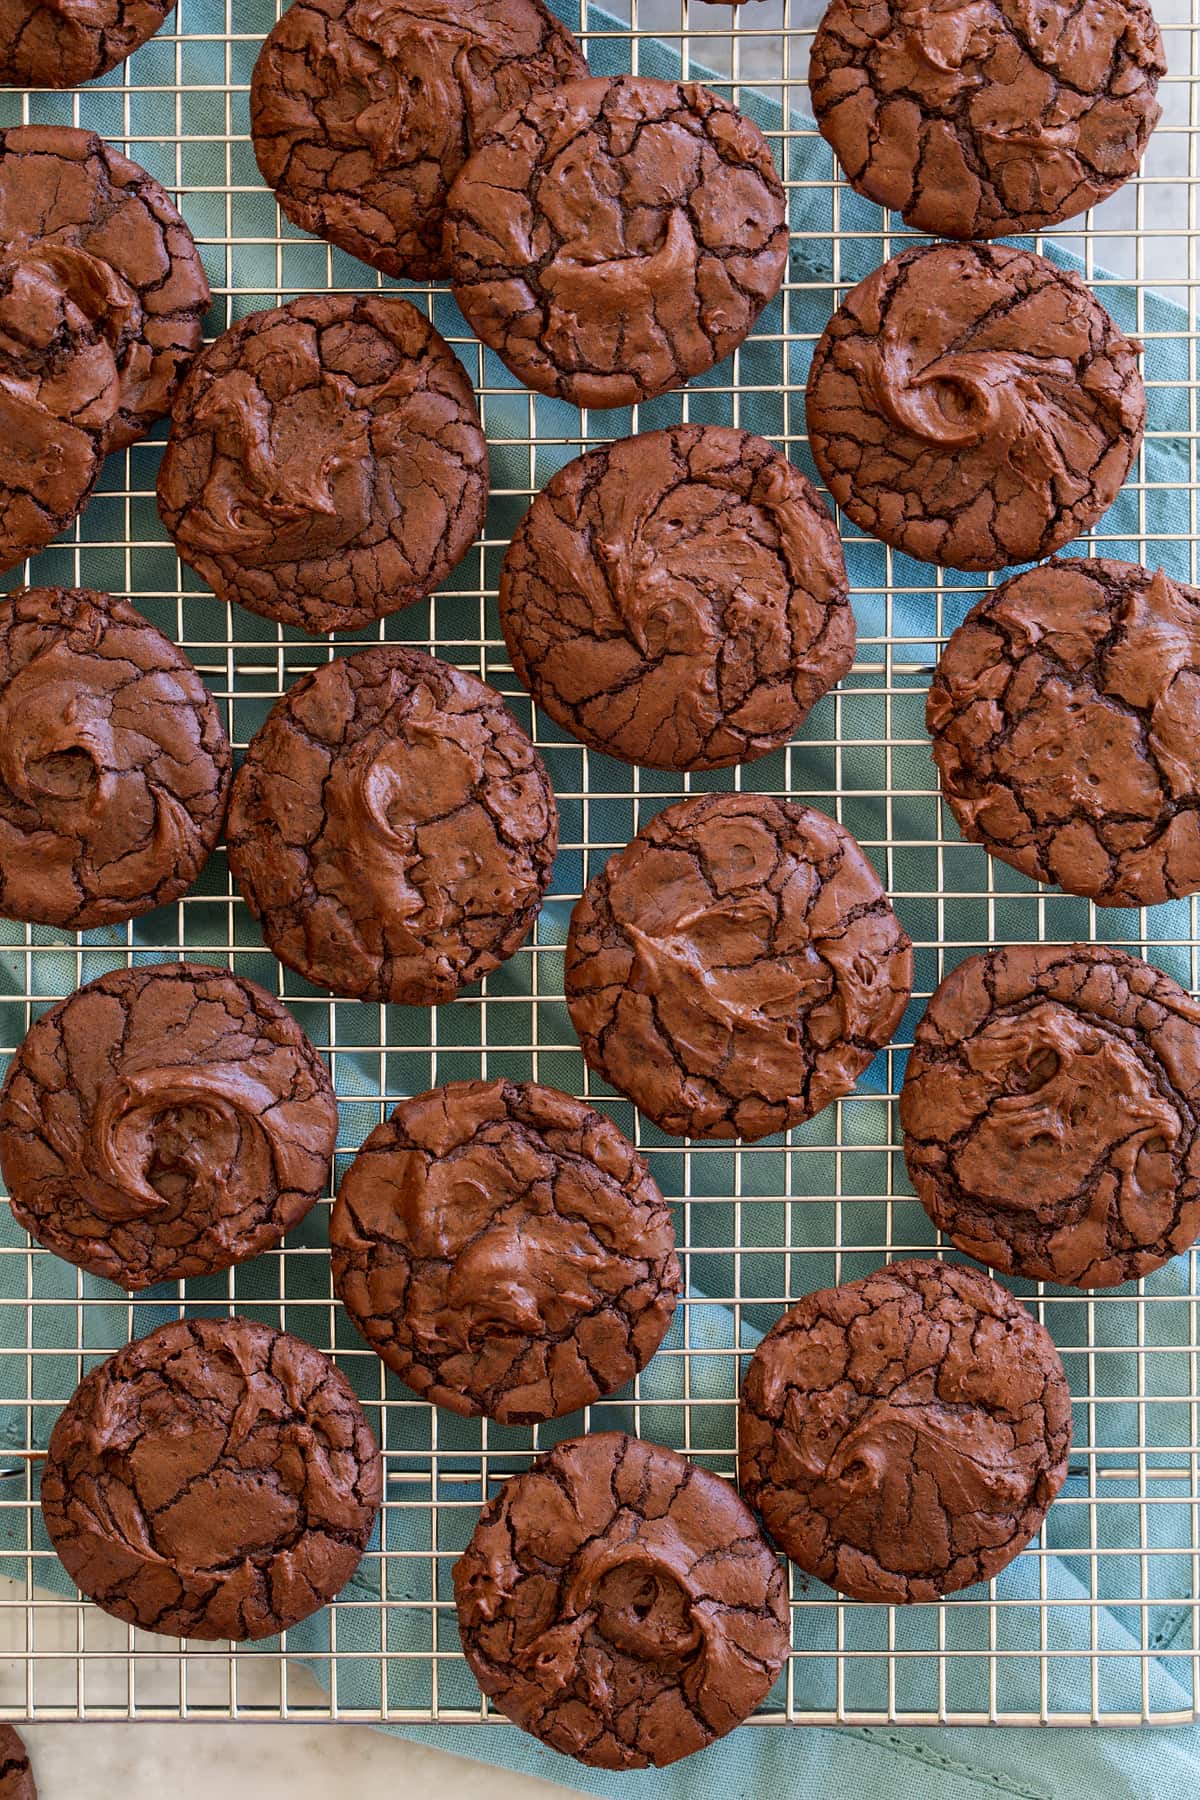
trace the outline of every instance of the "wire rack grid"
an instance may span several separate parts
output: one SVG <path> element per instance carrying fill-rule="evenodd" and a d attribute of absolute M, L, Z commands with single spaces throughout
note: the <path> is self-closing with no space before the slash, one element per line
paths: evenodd
<path fill-rule="evenodd" d="M 849 193 L 807 118 L 806 64 L 819 0 L 764 0 L 738 10 L 678 0 L 626 0 L 624 19 L 562 2 L 597 71 L 699 72 L 764 125 L 792 194 L 795 254 L 781 295 L 742 350 L 688 392 L 629 412 L 589 414 L 528 394 L 476 343 L 443 289 L 404 288 L 450 340 L 477 385 L 494 460 L 487 533 L 436 598 L 365 633 L 319 643 L 215 601 L 177 561 L 152 498 L 164 429 L 113 459 L 75 531 L 4 582 L 84 584 L 125 594 L 188 652 L 219 699 L 239 751 L 295 676 L 370 639 L 411 641 L 485 676 L 540 743 L 559 798 L 562 849 L 534 939 L 480 988 L 433 1012 L 331 1000 L 278 966 L 232 887 L 219 850 L 190 896 L 125 927 L 81 934 L 0 923 L 0 1049 L 9 1054 L 43 1008 L 105 969 L 184 954 L 231 967 L 279 992 L 331 1062 L 342 1118 L 336 1173 L 395 1100 L 439 1081 L 486 1074 L 539 1079 L 597 1100 L 638 1142 L 674 1207 L 688 1294 L 665 1346 L 632 1388 L 578 1417 L 530 1432 L 438 1414 L 389 1377 L 341 1316 L 329 1290 L 325 1204 L 277 1251 L 231 1273 L 129 1299 L 32 1245 L 0 1208 L 0 1714 L 21 1717 L 281 1717 L 494 1723 L 459 1654 L 448 1573 L 484 1498 L 539 1447 L 584 1428 L 628 1428 L 734 1474 L 738 1374 L 759 1336 L 799 1294 L 939 1244 L 905 1177 L 893 1105 L 915 1019 L 943 972 L 971 950 L 1001 941 L 1101 939 L 1139 950 L 1195 991 L 1200 933 L 1194 902 L 1116 913 L 1037 887 L 963 843 L 940 803 L 923 723 L 924 694 L 939 647 L 985 584 L 910 561 L 842 526 L 860 633 L 855 669 L 789 748 L 742 770 L 682 779 L 628 768 L 585 750 L 533 713 L 508 664 L 494 609 L 498 562 L 531 495 L 586 444 L 686 418 L 741 424 L 769 436 L 810 473 L 802 391 L 813 342 L 842 294 L 899 245 L 900 224 Z M 1121 1722 L 1190 1720 L 1200 1709 L 1200 1375 L 1194 1251 L 1134 1288 L 1090 1295 L 1013 1282 L 1059 1342 L 1076 1406 L 1070 1477 L 1040 1539 L 994 1582 L 935 1608 L 853 1606 L 789 1569 L 794 1654 L 758 1717 L 764 1722 Z M 799 796 L 839 818 L 866 846 L 916 944 L 917 993 L 899 1033 L 854 1092 L 787 1138 L 738 1147 L 667 1140 L 585 1070 L 560 996 L 567 919 L 584 882 L 653 812 L 683 792 L 743 788 Z M 238 1311 L 283 1325 L 335 1354 L 366 1402 L 386 1457 L 387 1495 L 380 1534 L 355 1581 L 332 1608 L 270 1646 L 188 1646 L 126 1629 L 78 1598 L 51 1554 L 38 1512 L 38 1461 L 59 1406 L 95 1358 L 173 1315 Z M 182 0 L 168 27 L 111 76 L 74 94 L 0 92 L 0 121 L 85 124 L 128 151 L 173 191 L 200 244 L 216 296 L 207 331 L 300 292 L 397 286 L 284 223 L 256 171 L 247 135 L 247 83 L 276 0 Z M 1120 320 L 1146 340 L 1152 426 L 1133 478 L 1088 545 L 1197 578 L 1195 293 L 1200 284 L 1200 0 L 1159 0 L 1170 65 L 1161 124 L 1140 180 L 1056 237 Z"/>

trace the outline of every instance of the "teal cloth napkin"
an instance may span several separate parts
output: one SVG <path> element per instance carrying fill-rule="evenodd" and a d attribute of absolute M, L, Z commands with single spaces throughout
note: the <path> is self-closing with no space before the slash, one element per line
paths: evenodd
<path fill-rule="evenodd" d="M 416 1723 L 422 1711 L 463 1712 L 480 1704 L 456 1640 L 449 1575 L 490 1482 L 527 1464 L 535 1435 L 434 1413 L 391 1380 L 330 1301 L 325 1208 L 315 1209 L 279 1256 L 134 1300 L 36 1250 L 0 1208 L 0 1448 L 44 1447 L 58 1409 L 89 1362 L 172 1316 L 238 1309 L 333 1349 L 363 1398 L 388 1454 L 388 1508 L 372 1549 L 340 1601 L 287 1636 L 343 1709 L 388 1710 L 404 1735 L 604 1795 L 773 1797 L 805 1792 L 884 1798 L 901 1786 L 931 1800 L 1151 1796 L 1196 1788 L 1200 1728 L 1116 1731 L 1089 1721 L 1144 1711 L 1187 1716 L 1196 1711 L 1195 1521 L 1190 1463 L 1195 1268 L 1189 1255 L 1150 1276 L 1141 1339 L 1134 1306 L 1011 1282 L 1038 1309 L 1062 1350 L 1076 1408 L 1072 1472 L 1039 1544 L 997 1578 L 993 1613 L 981 1588 L 931 1608 L 845 1607 L 842 1638 L 829 1591 L 793 1572 L 794 1658 L 767 1705 L 800 1711 L 1053 1713 L 1081 1722 L 1083 1730 L 750 1727 L 669 1771 L 624 1776 L 585 1770 L 508 1727 Z M 339 1171 L 391 1099 L 454 1078 L 488 1072 L 586 1091 L 587 1078 L 562 1004 L 561 958 L 571 899 L 604 856 L 574 846 L 622 843 L 679 781 L 590 755 L 538 720 L 561 806 L 563 846 L 535 942 L 472 995 L 436 1013 L 336 1003 L 277 967 L 241 904 L 230 905 L 223 855 L 216 856 L 184 906 L 82 937 L 0 923 L 0 1044 L 20 1042 L 30 994 L 49 1000 L 128 958 L 150 962 L 182 945 L 277 989 L 332 1060 L 340 1104 Z M 892 1110 L 905 1057 L 883 1051 L 850 1100 L 748 1155 L 712 1146 L 692 1155 L 642 1122 L 639 1140 L 665 1193 L 694 1197 L 677 1215 L 690 1288 L 669 1339 L 636 1390 L 591 1409 L 592 1427 L 632 1429 L 730 1473 L 739 1368 L 788 1298 L 878 1266 L 885 1245 L 935 1251 L 936 1237 L 904 1178 Z M 846 529 L 860 640 L 859 667 L 841 695 L 820 702 L 796 745 L 745 769 L 692 778 L 690 788 L 792 792 L 834 811 L 870 850 L 916 943 L 917 991 L 928 992 L 953 962 L 990 942 L 1093 935 L 1087 903 L 1042 890 L 959 841 L 941 806 L 922 720 L 936 646 L 978 596 L 979 579 L 918 564 Z M 92 125 L 176 187 L 231 318 L 311 288 L 372 285 L 364 266 L 287 228 L 277 254 L 275 211 L 248 152 L 245 83 L 274 5 L 245 0 L 236 41 L 224 43 L 225 0 L 183 0 L 179 44 L 150 41 L 128 67 L 77 95 L 31 97 L 29 117 Z M 835 284 L 865 277 L 903 238 L 874 207 L 841 188 L 835 227 L 831 154 L 808 122 L 743 88 L 741 105 L 770 135 L 793 194 L 790 282 L 738 354 L 738 398 L 726 363 L 688 390 L 690 419 L 742 425 L 779 441 L 814 476 L 803 437 L 803 387 L 813 343 L 835 306 Z M 321 654 L 301 636 L 234 610 L 239 651 L 226 658 L 226 613 L 187 571 L 179 604 L 175 560 L 150 498 L 162 433 L 110 465 L 73 543 L 42 552 L 30 578 L 116 588 L 187 648 L 226 702 L 234 741 L 245 743 L 278 689 Z M 579 413 L 526 391 L 473 339 L 446 292 L 427 305 L 481 387 L 494 470 L 486 550 L 467 560 L 435 602 L 389 619 L 376 636 L 426 645 L 494 680 L 528 726 L 532 712 L 509 670 L 491 600 L 501 555 L 529 490 L 578 453 Z M 1104 549 L 1190 578 L 1190 353 L 1183 309 L 1086 270 L 1117 322 L 1145 338 L 1151 421 L 1140 482 L 1127 487 L 1100 528 Z M 0 1483 L 0 1572 L 69 1592 L 40 1524 L 35 1471 Z M 1197 988 L 1191 901 L 1099 916 L 1097 929 Z M 564 0 L 562 16 L 597 33 L 587 48 L 595 72 L 627 70 L 631 48 L 618 23 L 594 8 L 582 20 Z M 676 77 L 680 54 L 667 42 L 641 40 L 640 72 Z M 639 409 L 641 430 L 679 421 L 684 398 L 674 394 Z M 590 415 L 591 440 L 629 432 L 629 412 Z M 632 1132 L 632 1109 L 593 1080 L 590 1091 Z M 540 1447 L 584 1428 L 579 1416 L 540 1430 Z M 0 124 L 20 121 L 21 97 L 0 94 Z M 226 147 L 223 87 L 229 87 L 233 141 Z M 896 1039 L 911 1042 L 915 1004 Z"/>

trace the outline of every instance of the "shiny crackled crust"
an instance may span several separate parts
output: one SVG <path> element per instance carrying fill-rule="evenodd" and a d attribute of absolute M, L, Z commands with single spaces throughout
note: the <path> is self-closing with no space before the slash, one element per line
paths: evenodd
<path fill-rule="evenodd" d="M 0 1724 L 0 1800 L 37 1800 L 37 1791 L 24 1742 L 12 1726 Z"/>
<path fill-rule="evenodd" d="M 815 701 L 849 672 L 854 655 L 855 627 L 839 539 L 832 521 L 806 477 L 761 437 L 721 426 L 684 425 L 596 447 L 558 472 L 538 495 L 515 533 L 499 579 L 500 618 L 516 674 L 550 717 L 591 747 L 640 765 L 683 770 L 719 767 L 763 756 L 795 735 Z"/>
<path fill-rule="evenodd" d="M 531 1423 L 570 1413 L 627 1383 L 650 1360 L 670 1325 L 682 1285 L 669 1209 L 640 1157 L 611 1121 L 575 1099 L 539 1084 L 463 1081 L 406 1100 L 368 1136 L 342 1181 L 329 1226 L 334 1285 L 353 1322 L 382 1359 L 421 1397 L 465 1415 L 484 1413 L 505 1423 Z"/>
<path fill-rule="evenodd" d="M 788 1606 L 781 1570 L 748 1510 L 728 1483 L 670 1451 L 619 1433 L 601 1433 L 560 1443 L 507 1483 L 483 1512 L 467 1550 L 453 1568 L 462 1649 L 482 1689 L 506 1715 L 549 1745 L 591 1766 L 632 1769 L 665 1765 L 704 1747 L 739 1724 L 767 1694 L 789 1651 Z"/>
<path fill-rule="evenodd" d="M 514 953 L 531 929 L 550 879 L 557 843 L 557 813 L 545 765 L 492 688 L 456 668 L 401 646 L 383 646 L 334 660 L 288 689 L 253 740 L 234 783 L 226 833 L 231 870 L 276 956 L 317 984 L 351 997 L 418 1004 L 443 1002 Z"/>
<path fill-rule="evenodd" d="M 232 754 L 216 704 L 183 654 L 123 600 L 85 590 L 28 589 L 0 603 L 0 915 L 77 929 L 118 922 L 180 897 L 195 881 L 220 833 L 232 771 Z"/>
<path fill-rule="evenodd" d="M 419 280 L 445 278 L 450 271 L 441 245 L 448 188 L 480 136 L 532 93 L 587 74 L 587 65 L 571 33 L 537 0 L 400 0 L 295 0 L 272 29 L 255 64 L 250 91 L 251 138 L 260 169 L 290 220 L 389 274 Z"/>
<path fill-rule="evenodd" d="M 198 359 L 173 408 L 171 434 L 158 476 L 159 511 L 181 555 L 222 598 L 310 632 L 346 630 L 371 622 L 429 595 L 465 555 L 484 524 L 488 490 L 487 451 L 473 392 L 464 369 L 432 325 L 405 300 L 391 296 L 318 295 L 252 314 L 223 333 Z"/>
<path fill-rule="evenodd" d="M 744 794 L 690 798 L 661 812 L 592 879 L 572 914 L 565 964 L 566 1001 L 588 1063 L 664 1130 L 683 1136 L 758 1138 L 801 1122 L 847 1091 L 896 1029 L 912 986 L 911 945 L 860 846 L 842 827 L 811 808 L 764 796 Z"/>
<path fill-rule="evenodd" d="M 120 1350 L 85 1376 L 55 1424 L 41 1478 L 41 1509 L 51 1541 L 70 1578 L 105 1611 L 146 1630 L 196 1639 L 259 1639 L 283 1631 L 334 1598 L 356 1570 L 373 1528 L 382 1497 L 382 1460 L 364 1415 L 347 1381 L 326 1355 L 296 1338 L 247 1319 L 235 1318 L 172 1321 Z"/>
<path fill-rule="evenodd" d="M 1135 565 L 1104 559 L 1069 559 L 1023 573 L 984 597 L 951 636 L 931 681 L 925 714 L 944 796 L 965 836 L 1023 873 L 1110 906 L 1150 905 L 1200 890 L 1200 591 Z"/>
<path fill-rule="evenodd" d="M 808 1295 L 780 1319 L 758 1347 L 743 1383 L 739 1416 L 740 1489 L 780 1548 L 804 1570 L 854 1598 L 888 1603 L 927 1602 L 996 1575 L 1030 1542 L 1066 1477 L 1071 1433 L 1070 1397 L 1058 1352 L 1046 1331 L 1004 1288 L 981 1271 L 930 1261 L 907 1261 L 883 1268 L 863 1279 Z"/>
<path fill-rule="evenodd" d="M 76 87 L 109 72 L 157 32 L 175 5 L 175 0 L 0 0 L 0 84 L 62 89 Z"/>
<path fill-rule="evenodd" d="M 859 527 L 915 558 L 963 570 L 997 569 L 1048 555 L 1097 522 L 1116 497 L 1133 464 L 1145 426 L 1145 393 L 1138 363 L 1141 345 L 1123 335 L 1081 281 L 1031 253 L 1002 245 L 939 245 L 917 247 L 895 257 L 857 286 L 833 316 L 815 351 L 807 389 L 807 418 L 813 456 L 836 501 Z"/>
<path fill-rule="evenodd" d="M 817 121 L 853 186 L 870 199 L 900 212 L 909 226 L 934 235 L 976 239 L 1043 230 L 1092 206 L 1135 174 L 1161 110 L 1154 95 L 1166 65 L 1161 33 L 1145 0 L 952 0 L 831 0 L 814 40 L 809 79 Z"/>
<path fill-rule="evenodd" d="M 500 120 L 480 142 L 453 184 L 447 208 L 445 240 L 455 298 L 475 332 L 527 386 L 586 407 L 627 406 L 682 386 L 732 353 L 781 285 L 789 249 L 785 196 L 765 138 L 735 107 L 700 86 L 623 76 L 578 80 L 535 97 Z"/>
<path fill-rule="evenodd" d="M 200 345 L 202 320 L 212 298 L 192 234 L 157 180 L 90 131 L 62 126 L 31 125 L 0 131 L 0 242 L 5 262 L 31 263 L 39 269 L 43 293 L 78 307 L 114 365 L 115 395 L 105 427 L 104 450 L 120 449 L 139 439 L 169 408 L 180 381 Z M 16 320 L 30 330 L 34 308 L 27 304 Z M 86 395 L 86 382 L 77 379 L 76 408 Z M 10 460 L 14 447 L 11 423 L 4 437 Z M 9 388 L 0 354 L 0 392 Z"/>
<path fill-rule="evenodd" d="M 307 1213 L 325 1187 L 337 1129 L 337 1108 L 325 1065 L 284 1006 L 255 984 L 200 965 L 170 963 L 115 971 L 80 988 L 34 1022 L 13 1059 L 0 1099 L 0 1162 L 16 1221 L 57 1255 L 130 1290 L 225 1269 L 271 1247 Z"/>
<path fill-rule="evenodd" d="M 1140 1277 L 1191 1246 L 1200 1232 L 1200 1005 L 1170 978 L 1134 956 L 1098 946 L 1006 946 L 966 960 L 940 983 L 917 1030 L 899 1105 L 910 1178 L 929 1215 L 960 1250 L 1003 1272 L 1086 1288 L 1106 1287 Z"/>

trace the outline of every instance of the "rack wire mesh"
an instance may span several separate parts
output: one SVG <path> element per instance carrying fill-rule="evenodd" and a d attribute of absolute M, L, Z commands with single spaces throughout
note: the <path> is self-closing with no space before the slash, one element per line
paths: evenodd
<path fill-rule="evenodd" d="M 806 59 L 820 0 L 763 0 L 739 10 L 680 0 L 626 0 L 624 19 L 562 4 L 597 70 L 698 71 L 763 122 L 792 193 L 795 253 L 783 292 L 746 347 L 688 392 L 626 413 L 587 414 L 525 393 L 472 337 L 443 289 L 404 289 L 449 338 L 476 383 L 494 459 L 487 533 L 435 599 L 367 632 L 320 643 L 215 601 L 177 561 L 153 502 L 163 430 L 114 459 L 75 531 L 4 582 L 83 584 L 122 593 L 186 649 L 219 699 L 239 750 L 295 676 L 370 639 L 411 641 L 483 675 L 504 693 L 546 757 L 560 805 L 562 850 L 534 939 L 479 989 L 432 1013 L 331 1000 L 276 964 L 231 885 L 222 851 L 187 898 L 124 927 L 81 934 L 0 923 L 0 1049 L 8 1055 L 44 1007 L 105 969 L 182 954 L 230 966 L 278 991 L 331 1062 L 342 1114 L 337 1172 L 394 1101 L 437 1081 L 487 1074 L 540 1079 L 595 1099 L 637 1140 L 674 1208 L 689 1294 L 664 1348 L 631 1389 L 551 1428 L 520 1430 L 436 1413 L 388 1376 L 341 1316 L 329 1290 L 325 1205 L 276 1252 L 231 1273 L 129 1299 L 40 1250 L 0 1211 L 0 1714 L 42 1718 L 247 1716 L 465 1722 L 491 1720 L 458 1650 L 448 1573 L 484 1497 L 536 1449 L 585 1427 L 627 1427 L 733 1475 L 739 1369 L 760 1335 L 799 1294 L 939 1243 L 905 1178 L 893 1106 L 914 1021 L 944 971 L 973 949 L 1001 941 L 1099 939 L 1135 948 L 1194 990 L 1200 985 L 1197 903 L 1099 914 L 1085 902 L 1037 887 L 963 843 L 940 803 L 923 723 L 924 690 L 940 645 L 982 589 L 978 579 L 933 571 L 843 528 L 860 634 L 855 669 L 789 748 L 743 770 L 683 779 L 630 769 L 583 749 L 533 713 L 510 668 L 493 609 L 499 560 L 529 497 L 585 444 L 685 418 L 740 423 L 768 435 L 809 472 L 802 388 L 814 340 L 845 290 L 896 248 L 900 226 L 848 192 L 807 118 Z M 1076 1406 L 1071 1474 L 1039 1540 L 994 1582 L 933 1608 L 853 1606 L 789 1569 L 794 1649 L 761 1721 L 1078 1723 L 1190 1720 L 1200 1709 L 1200 1371 L 1194 1251 L 1135 1287 L 1090 1295 L 1013 1282 L 1060 1344 Z M 561 952 L 571 906 L 589 875 L 656 810 L 683 792 L 741 787 L 798 796 L 837 816 L 869 850 L 917 947 L 914 1007 L 855 1093 L 786 1138 L 738 1147 L 667 1140 L 585 1070 L 561 999 Z M 387 1462 L 383 1529 L 354 1585 L 317 1620 L 266 1647 L 186 1646 L 119 1626 L 70 1590 L 47 1543 L 37 1504 L 38 1460 L 59 1406 L 91 1361 L 169 1316 L 237 1310 L 281 1324 L 336 1354 L 369 1407 Z M 59 121 L 92 127 L 149 168 L 174 193 L 200 244 L 216 296 L 208 330 L 300 292 L 397 286 L 282 221 L 255 168 L 247 133 L 248 77 L 276 0 L 183 0 L 165 29 L 112 76 L 73 94 L 0 92 L 0 124 Z M 1200 284 L 1200 0 L 1158 0 L 1170 65 L 1161 124 L 1139 181 L 1054 237 L 1147 350 L 1152 430 L 1125 493 L 1088 545 L 1197 578 L 1197 352 L 1191 321 Z"/>

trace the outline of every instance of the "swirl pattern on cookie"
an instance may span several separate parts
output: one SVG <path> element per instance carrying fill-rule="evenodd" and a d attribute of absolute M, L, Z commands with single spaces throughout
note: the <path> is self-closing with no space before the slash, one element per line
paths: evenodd
<path fill-rule="evenodd" d="M 903 251 L 857 286 L 834 315 L 816 348 L 806 394 L 812 454 L 835 499 L 855 524 L 912 557 L 963 570 L 994 569 L 1047 556 L 1096 523 L 1119 493 L 1141 444 L 1147 403 L 1138 364 L 1141 345 L 1123 335 L 1081 281 L 1031 253 L 1006 246 L 938 244 Z"/>
<path fill-rule="evenodd" d="M 412 1004 L 438 1004 L 512 955 L 532 927 L 550 876 L 557 843 L 557 813 L 542 760 L 494 691 L 479 680 L 417 651 L 382 645 L 335 661 L 297 682 L 276 705 L 254 740 L 234 784 L 227 831 L 231 868 L 275 955 L 316 983 L 342 995 Z"/>
<path fill-rule="evenodd" d="M 274 1245 L 307 1213 L 325 1187 L 337 1126 L 336 1104 L 324 1063 L 286 1010 L 260 987 L 218 969 L 174 963 L 113 971 L 82 987 L 33 1023 L 13 1061 L 0 1100 L 0 1161 L 16 1221 L 57 1255 L 130 1290 L 226 1269 Z"/>

